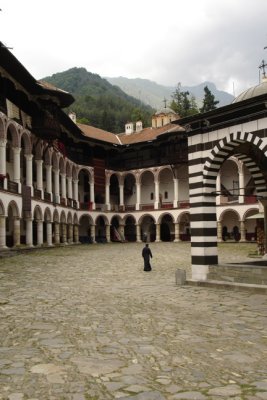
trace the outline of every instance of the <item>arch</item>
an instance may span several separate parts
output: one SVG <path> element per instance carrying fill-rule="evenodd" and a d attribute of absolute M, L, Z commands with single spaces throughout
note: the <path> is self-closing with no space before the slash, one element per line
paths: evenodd
<path fill-rule="evenodd" d="M 20 215 L 19 208 L 17 204 L 13 199 L 8 205 L 8 209 L 12 210 L 12 213 L 13 217 L 18 217 L 19 219 Z"/>
<path fill-rule="evenodd" d="M 91 216 L 85 213 L 81 215 L 79 219 L 79 239 L 80 243 L 92 243 L 92 242 L 94 238 L 92 238 L 92 231 L 91 226 L 94 225 L 93 220 Z"/>
<path fill-rule="evenodd" d="M 253 178 L 258 195 L 266 197 L 267 196 L 266 181 L 259 167 L 254 160 L 246 154 L 246 150 L 244 153 L 240 152 L 240 146 L 248 143 L 260 151 L 263 155 L 267 154 L 267 146 L 264 146 L 263 141 L 257 136 L 248 132 L 237 132 L 231 134 L 220 140 L 216 146 L 214 147 L 204 165 L 203 172 L 203 186 L 205 191 L 213 192 L 215 190 L 216 182 L 215 180 L 220 167 L 224 161 L 232 155 L 236 157 L 241 161 L 243 161 Z"/>
<path fill-rule="evenodd" d="M 52 214 L 50 208 L 46 207 L 45 211 L 44 212 L 44 221 L 49 222 L 53 221 L 52 220 Z"/>
<path fill-rule="evenodd" d="M 233 213 L 237 216 L 238 220 L 242 219 L 240 217 L 240 215 L 237 210 L 236 210 L 232 208 L 228 208 L 224 210 L 223 210 L 219 216 L 220 217 L 216 219 L 219 221 L 223 221 L 222 220 L 226 213 L 232 212 Z"/>
<path fill-rule="evenodd" d="M 66 216 L 65 211 L 62 210 L 60 214 L 60 223 L 66 223 Z"/>
<path fill-rule="evenodd" d="M 72 177 L 73 164 L 68 160 L 66 163 L 66 173 L 68 177 Z"/>
<path fill-rule="evenodd" d="M 67 222 L 68 224 L 72 224 L 72 215 L 70 211 L 69 211 L 67 215 Z"/>
<path fill-rule="evenodd" d="M 21 148 L 23 142 L 24 151 L 25 155 L 28 155 L 32 153 L 32 144 L 31 139 L 30 132 L 26 130 L 23 130 L 21 134 Z"/>
<path fill-rule="evenodd" d="M 141 224 L 144 218 L 149 217 L 153 220 L 154 223 L 156 223 L 155 217 L 152 215 L 148 213 L 144 213 L 146 214 L 141 215 L 138 221 L 138 224 Z"/>
<path fill-rule="evenodd" d="M 20 143 L 18 130 L 16 124 L 11 120 L 12 121 L 8 121 L 6 128 L 6 136 L 7 138 L 9 134 L 11 138 L 12 147 L 19 147 L 19 143 Z"/>
<path fill-rule="evenodd" d="M 134 216 L 129 214 L 125 216 L 124 216 L 123 220 L 124 226 L 124 230 L 125 240 L 129 242 L 135 242 L 136 240 L 136 220 Z"/>
<path fill-rule="evenodd" d="M 61 174 L 65 174 L 66 172 L 66 162 L 64 158 L 65 157 L 60 156 L 59 159 L 59 169 Z"/>
<path fill-rule="evenodd" d="M 1 199 L 0 201 L 0 216 L 5 216 L 5 208 L 3 203 Z"/>
<path fill-rule="evenodd" d="M 165 213 L 160 214 L 158 218 L 156 223 L 161 223 L 162 219 L 166 216 L 170 216 L 171 219 L 174 224 L 175 220 L 172 214 L 168 212 L 163 212 Z"/>
<path fill-rule="evenodd" d="M 37 221 L 43 221 L 43 215 L 41 207 L 38 205 L 36 205 L 34 209 L 33 216 L 34 214 L 34 219 Z"/>
<path fill-rule="evenodd" d="M 59 216 L 59 213 L 57 209 L 55 209 L 53 213 L 53 222 L 58 222 L 58 224 L 60 220 Z"/>
<path fill-rule="evenodd" d="M 74 212 L 73 219 L 73 223 L 74 225 L 78 225 L 79 223 L 78 217 L 76 212 L 75 214 Z"/>
<path fill-rule="evenodd" d="M 167 242 L 173 241 L 175 238 L 175 234 L 174 217 L 169 213 L 162 213 L 158 219 L 158 220 L 160 224 L 160 240 Z"/>
<path fill-rule="evenodd" d="M 139 220 L 140 228 L 141 226 L 141 239 L 145 242 L 149 241 L 150 242 L 155 241 L 156 237 L 156 230 L 155 219 L 152 215 L 148 214 L 144 214 L 146 215 L 141 216 Z"/>
<path fill-rule="evenodd" d="M 0 140 L 4 140 L 5 138 L 5 132 L 6 124 L 7 120 L 5 116 L 3 117 L 1 113 L 0 118 Z"/>

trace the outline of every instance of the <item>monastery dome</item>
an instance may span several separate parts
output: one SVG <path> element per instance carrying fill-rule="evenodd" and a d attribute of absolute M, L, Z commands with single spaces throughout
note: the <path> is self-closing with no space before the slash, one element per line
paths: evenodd
<path fill-rule="evenodd" d="M 172 108 L 165 107 L 161 109 L 160 109 L 155 112 L 155 115 L 166 114 L 175 114 L 174 110 L 170 109 Z"/>
<path fill-rule="evenodd" d="M 235 103 L 252 98 L 263 94 L 267 94 L 267 78 L 263 78 L 261 83 L 246 90 L 236 97 L 233 101 L 233 103 Z"/>

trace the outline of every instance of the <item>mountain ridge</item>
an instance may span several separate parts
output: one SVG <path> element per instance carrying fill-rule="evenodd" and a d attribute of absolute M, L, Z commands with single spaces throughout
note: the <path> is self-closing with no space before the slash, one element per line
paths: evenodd
<path fill-rule="evenodd" d="M 126 78 L 121 76 L 116 78 L 104 77 L 108 82 L 121 88 L 126 93 L 136 98 L 142 102 L 149 105 L 155 109 L 159 109 L 163 107 L 164 99 L 167 99 L 167 102 L 171 103 L 172 95 L 177 87 L 165 86 L 150 80 L 141 78 Z M 191 86 L 181 86 L 181 91 L 189 91 L 190 94 L 195 96 L 199 106 L 201 106 L 204 95 L 204 87 L 208 86 L 212 93 L 219 102 L 218 106 L 220 107 L 229 104 L 234 100 L 234 96 L 225 91 L 219 90 L 213 82 L 206 81 L 197 85 Z"/>

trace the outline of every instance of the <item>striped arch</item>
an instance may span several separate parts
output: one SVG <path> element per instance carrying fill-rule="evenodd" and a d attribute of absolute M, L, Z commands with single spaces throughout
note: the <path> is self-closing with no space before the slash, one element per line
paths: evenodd
<path fill-rule="evenodd" d="M 241 161 L 245 164 L 253 177 L 258 196 L 267 196 L 267 190 L 266 181 L 256 162 L 246 155 L 247 154 L 234 153 L 234 149 L 238 147 L 241 144 L 246 143 L 250 143 L 255 146 L 265 154 L 267 154 L 267 148 L 259 137 L 248 132 L 235 132 L 237 133 L 231 134 L 218 142 L 211 152 L 211 156 L 206 161 L 203 170 L 203 187 L 207 189 L 211 192 L 216 190 L 216 178 L 223 162 L 233 154 Z"/>

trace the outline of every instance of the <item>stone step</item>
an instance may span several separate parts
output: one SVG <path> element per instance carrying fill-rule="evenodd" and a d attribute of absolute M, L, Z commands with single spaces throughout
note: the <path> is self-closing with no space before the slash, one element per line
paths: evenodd
<path fill-rule="evenodd" d="M 249 284 L 263 285 L 267 285 L 267 266 L 264 265 L 228 264 L 226 265 L 222 265 L 210 266 L 208 275 L 206 280 L 212 280 L 228 282 L 235 282 Z"/>
<path fill-rule="evenodd" d="M 219 288 L 227 290 L 244 291 L 249 291 L 253 293 L 266 294 L 267 294 L 267 285 L 263 285 L 251 284 L 235 282 L 229 282 L 218 280 L 195 281 L 189 279 L 188 281 L 187 279 L 185 284 L 190 286 L 205 287 L 210 287 Z"/>

